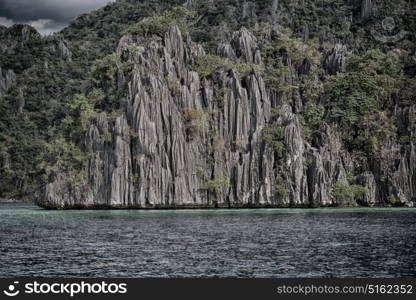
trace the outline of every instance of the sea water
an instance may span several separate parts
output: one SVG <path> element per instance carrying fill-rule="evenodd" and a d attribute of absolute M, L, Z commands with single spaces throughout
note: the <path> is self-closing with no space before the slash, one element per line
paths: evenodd
<path fill-rule="evenodd" d="M 44 210 L 30 204 L 0 204 L 0 277 L 35 276 L 50 277 L 54 276 L 83 277 L 330 277 L 385 277 L 416 276 L 416 209 L 394 208 L 310 209 L 197 210 L 109 210 L 99 211 L 77 210 L 60 211 Z"/>

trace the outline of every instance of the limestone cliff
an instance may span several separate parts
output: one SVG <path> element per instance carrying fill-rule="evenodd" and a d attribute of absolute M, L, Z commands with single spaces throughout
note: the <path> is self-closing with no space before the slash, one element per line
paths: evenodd
<path fill-rule="evenodd" d="M 334 196 L 335 184 L 351 181 L 366 187 L 368 192 L 361 205 L 380 205 L 388 195 L 393 195 L 401 204 L 412 206 L 414 202 L 416 181 L 415 173 L 416 165 L 415 146 L 413 142 L 404 148 L 396 144 L 384 145 L 379 165 L 365 169 L 353 159 L 344 146 L 335 127 L 327 126 L 322 133 L 320 145 L 315 147 L 304 139 L 296 109 L 282 94 L 276 95 L 266 88 L 260 69 L 264 67 L 257 38 L 245 28 L 234 32 L 230 40 L 222 42 L 218 47 L 217 53 L 237 63 L 252 64 L 246 73 L 238 73 L 234 69 L 218 68 L 209 76 L 203 77 L 191 69 L 197 58 L 207 56 L 202 47 L 180 32 L 177 26 L 170 28 L 161 41 L 153 41 L 145 45 L 130 35 L 122 38 L 117 51 L 118 55 L 134 65 L 129 81 L 127 98 L 119 114 L 113 120 L 105 112 L 94 115 L 83 140 L 83 147 L 88 156 L 84 181 L 73 183 L 74 174 L 58 174 L 54 181 L 47 185 L 44 197 L 37 203 L 44 207 L 60 208 L 81 207 L 179 208 L 252 207 L 312 207 L 341 205 Z M 264 135 L 273 117 L 283 130 L 284 150 L 280 158 L 273 149 L 265 140 Z M 346 48 L 337 44 L 324 59 L 327 73 L 343 71 Z M 415 106 L 397 110 L 398 122 L 414 135 Z M 302 68 L 296 68 L 288 57 L 285 66 L 292 81 L 297 81 Z M 356 174 L 353 179 L 348 179 L 348 174 Z M 379 174 L 386 172 L 382 182 Z"/>

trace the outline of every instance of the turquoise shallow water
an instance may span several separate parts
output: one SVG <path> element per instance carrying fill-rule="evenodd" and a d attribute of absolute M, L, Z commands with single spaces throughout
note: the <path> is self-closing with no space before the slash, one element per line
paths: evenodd
<path fill-rule="evenodd" d="M 24 276 L 165 277 L 319 277 L 327 276 L 346 277 L 383 277 L 416 276 L 416 209 L 359 208 L 347 209 L 198 210 L 163 210 L 145 211 L 123 210 L 93 211 L 80 210 L 60 211 L 46 211 L 29 204 L 0 204 L 0 277 Z"/>

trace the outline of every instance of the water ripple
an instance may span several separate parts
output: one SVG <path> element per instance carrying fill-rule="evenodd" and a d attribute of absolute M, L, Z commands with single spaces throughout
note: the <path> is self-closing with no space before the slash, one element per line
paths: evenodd
<path fill-rule="evenodd" d="M 416 276 L 416 209 L 383 209 L 253 210 L 155 211 L 45 211 L 30 205 L 12 204 L 0 204 L 0 277 L 34 276 L 113 277 L 390 277 Z"/>

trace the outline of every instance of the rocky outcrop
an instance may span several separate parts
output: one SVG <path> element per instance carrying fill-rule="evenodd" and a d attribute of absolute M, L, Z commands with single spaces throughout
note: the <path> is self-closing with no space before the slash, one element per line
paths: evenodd
<path fill-rule="evenodd" d="M 346 62 L 346 58 L 348 53 L 347 48 L 346 46 L 341 44 L 337 43 L 331 50 L 327 52 L 324 58 L 323 66 L 326 73 L 326 74 L 330 75 L 334 75 L 339 72 L 345 72 Z"/>
<path fill-rule="evenodd" d="M 187 36 L 183 37 L 178 27 L 172 27 L 161 41 L 136 42 L 133 36 L 122 37 L 117 52 L 120 58 L 135 65 L 128 83 L 127 97 L 118 116 L 110 116 L 103 112 L 93 117 L 84 139 L 83 148 L 89 158 L 82 175 L 57 173 L 53 182 L 47 185 L 43 197 L 37 201 L 40 206 L 52 208 L 88 207 L 141 208 L 288 207 L 316 207 L 340 205 L 334 195 L 334 184 L 352 182 L 366 186 L 369 192 L 361 205 L 376 205 L 385 197 L 393 194 L 402 205 L 414 205 L 416 157 L 414 144 L 410 144 L 398 161 L 388 167 L 387 181 L 381 182 L 377 169 L 369 170 L 361 168 L 346 150 L 335 127 L 326 126 L 319 146 L 314 147 L 304 140 L 297 111 L 302 110 L 302 100 L 287 101 L 287 95 L 276 95 L 267 89 L 260 72 L 253 70 L 243 75 L 220 67 L 209 76 L 203 77 L 190 69 L 197 57 L 206 55 L 203 48 Z M 221 43 L 217 50 L 218 54 L 236 62 L 261 65 L 262 61 L 256 38 L 244 27 L 232 35 L 231 41 Z M 346 52 L 345 46 L 337 45 L 325 59 L 329 75 L 343 71 Z M 272 123 L 282 128 L 284 149 L 280 158 L 263 136 Z M 402 118 L 406 128 L 410 128 L 415 116 L 413 108 L 396 113 Z M 299 72 L 287 57 L 288 79 L 295 83 Z M 385 152 L 387 156 L 398 155 Z M 278 112 L 272 117 L 272 111 Z"/>
<path fill-rule="evenodd" d="M 260 50 L 257 42 L 257 38 L 249 31 L 243 27 L 242 29 L 234 33 L 231 40 L 231 46 L 235 53 L 238 58 L 243 62 L 248 63 L 261 64 L 261 59 Z"/>
<path fill-rule="evenodd" d="M 340 138 L 334 129 L 327 126 L 323 135 L 323 145 L 318 149 L 310 147 L 307 158 L 307 168 L 309 195 L 310 193 L 309 200 L 313 207 L 324 206 L 330 206 L 338 204 L 333 197 L 333 188 L 335 184 L 339 182 L 343 183 L 347 183 L 347 173 L 346 169 L 351 169 L 351 159 L 348 153 L 344 149 Z"/>
<path fill-rule="evenodd" d="M 230 42 L 224 41 L 220 43 L 217 49 L 217 54 L 220 56 L 226 57 L 234 61 L 238 61 L 244 63 L 262 64 L 260 51 L 257 39 L 250 31 L 243 27 L 242 29 L 234 33 Z"/>
<path fill-rule="evenodd" d="M 270 104 L 263 80 L 259 74 L 253 73 L 242 79 L 234 72 L 219 71 L 210 78 L 200 78 L 196 72 L 191 72 L 187 68 L 197 56 L 206 55 L 201 47 L 183 36 L 175 26 L 165 36 L 163 43 L 152 42 L 148 47 L 140 47 L 128 57 L 136 66 L 132 75 L 125 113 L 113 122 L 109 122 L 104 114 L 97 116 L 88 131 L 85 144 L 86 151 L 91 154 L 87 172 L 89 191 L 81 202 L 86 206 L 139 207 L 235 207 L 272 205 L 273 200 L 270 182 L 266 176 L 268 171 L 267 161 L 273 157 L 271 152 L 266 153 L 261 140 L 261 131 L 270 117 Z M 59 197 L 56 193 L 57 186 L 68 185 L 58 179 L 46 189 L 45 199 L 55 199 L 55 205 L 59 207 L 71 207 L 77 197 Z M 224 185 L 208 187 L 210 181 L 214 182 L 219 175 L 229 178 Z M 231 49 L 245 59 L 252 49 L 245 47 Z M 131 39 L 125 38 L 119 48 L 119 53 L 127 54 L 123 49 Z M 195 124 L 205 123 L 189 129 L 188 118 L 196 118 Z M 214 98 L 222 97 L 221 112 Z M 49 200 L 39 203 L 44 206 L 52 206 Z M 221 85 L 221 96 L 215 89 Z M 189 131 L 198 130 L 191 138 Z M 242 45 L 246 42 L 243 36 Z"/>
<path fill-rule="evenodd" d="M 9 170 L 10 168 L 10 155 L 5 151 L 1 151 L 3 152 L 0 152 L 1 163 L 1 167 L 6 170 Z"/>
<path fill-rule="evenodd" d="M 0 32 L 0 39 L 3 41 L 0 45 L 0 52 L 4 52 L 12 48 L 19 47 L 23 47 L 33 41 L 41 40 L 41 35 L 32 27 L 28 25 L 20 24 L 16 24 L 9 28 L 0 26 L 1 27 Z"/>
<path fill-rule="evenodd" d="M 403 136 L 407 137 L 407 142 L 403 145 L 398 145 L 394 144 L 385 146 L 382 151 L 382 161 L 380 169 L 384 171 L 383 175 L 386 182 L 386 190 L 384 190 L 387 196 L 392 196 L 399 203 L 403 205 L 412 205 L 416 198 L 416 147 L 415 143 L 416 121 L 416 105 L 411 105 L 413 106 L 402 108 L 396 108 L 396 115 L 398 127 L 401 128 Z"/>
<path fill-rule="evenodd" d="M 16 81 L 16 76 L 13 70 L 2 70 L 0 66 L 0 98 L 4 96 L 9 90 L 11 88 L 15 85 Z"/>
<path fill-rule="evenodd" d="M 345 205 L 338 201 L 334 186 L 363 185 L 369 192 L 356 203 L 371 206 L 392 204 L 410 206 L 415 204 L 414 148 L 416 127 L 413 96 L 416 59 L 415 44 L 412 37 L 414 1 L 368 1 L 190 0 L 181 2 L 198 15 L 185 20 L 176 20 L 177 15 L 167 16 L 164 12 L 180 2 L 155 0 L 151 4 L 146 1 L 117 1 L 90 14 L 83 15 L 59 33 L 43 37 L 29 25 L 0 26 L 0 168 L 0 198 L 30 198 L 47 185 L 38 203 L 47 207 L 309 207 Z M 385 83 L 376 83 L 389 94 L 389 75 L 405 88 L 385 97 L 368 119 L 352 125 L 345 118 L 354 117 L 340 99 L 355 99 L 356 87 L 338 97 L 330 94 L 331 83 L 347 72 L 345 80 L 375 79 L 380 72 L 371 61 L 360 77 L 349 77 L 354 68 L 347 68 L 350 54 L 365 60 L 382 61 L 385 54 L 397 56 L 401 63 L 389 69 Z M 79 93 L 84 94 L 98 112 L 79 130 L 77 114 L 66 106 Z M 60 156 L 58 145 L 71 150 L 73 144 L 85 154 L 85 167 L 80 171 L 78 153 Z M 205 62 L 222 66 L 200 71 L 197 67 L 205 53 L 211 55 Z M 149 17 L 145 23 L 146 36 L 135 36 L 141 19 Z M 171 29 L 163 36 L 167 25 L 177 23 L 190 35 Z M 363 103 L 352 108 L 352 112 L 374 110 Z M 362 100 L 371 100 L 362 87 Z M 365 54 L 369 50 L 381 50 L 381 56 L 376 52 Z M 314 113 L 321 118 L 322 122 L 314 120 Z M 101 67 L 91 73 L 91 66 Z"/>

